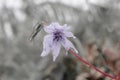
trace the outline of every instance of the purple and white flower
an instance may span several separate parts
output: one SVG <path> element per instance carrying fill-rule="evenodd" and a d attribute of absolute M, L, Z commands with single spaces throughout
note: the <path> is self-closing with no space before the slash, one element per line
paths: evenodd
<path fill-rule="evenodd" d="M 77 54 L 78 52 L 71 42 L 71 41 L 68 40 L 67 37 L 71 37 L 75 38 L 75 37 L 72 32 L 69 31 L 70 27 L 66 25 L 66 24 L 62 26 L 57 23 L 53 23 L 48 26 L 44 27 L 45 32 L 46 32 L 49 34 L 44 37 L 43 46 L 43 50 L 41 54 L 42 58 L 43 57 L 49 54 L 52 49 L 53 60 L 54 62 L 59 54 L 61 47 L 62 45 L 66 50 L 66 54 L 71 47 Z"/>

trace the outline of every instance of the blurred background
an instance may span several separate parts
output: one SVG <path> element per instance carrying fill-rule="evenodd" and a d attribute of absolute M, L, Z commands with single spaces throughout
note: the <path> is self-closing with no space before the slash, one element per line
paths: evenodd
<path fill-rule="evenodd" d="M 85 59 L 95 66 L 107 73 L 114 75 L 116 75 L 120 73 L 120 21 L 120 1 L 118 0 L 0 0 L 0 80 L 111 80 L 111 79 L 104 76 L 94 70 L 90 68 L 89 68 L 72 55 L 71 54 L 65 55 L 65 51 L 63 48 L 60 55 L 54 63 L 52 60 L 52 56 L 51 54 L 43 58 L 40 57 L 43 47 L 42 49 L 43 43 L 42 45 L 43 38 L 45 34 L 42 30 L 36 37 L 33 41 L 30 41 L 29 38 L 33 30 L 35 25 L 44 21 L 48 24 L 52 22 L 58 22 L 62 25 L 67 24 L 71 26 L 71 30 L 77 37 L 77 39 L 73 40 L 71 38 L 71 40 L 79 51 L 79 55 L 80 55 Z"/>

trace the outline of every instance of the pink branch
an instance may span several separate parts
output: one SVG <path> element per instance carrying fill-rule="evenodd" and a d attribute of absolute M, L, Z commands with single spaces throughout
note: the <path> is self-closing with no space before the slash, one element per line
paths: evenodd
<path fill-rule="evenodd" d="M 107 77 L 112 78 L 110 79 L 114 79 L 116 78 L 100 70 L 94 66 L 92 65 L 81 57 L 71 49 L 69 49 L 69 53 L 70 52 L 81 61 L 85 64 L 91 67 L 100 73 Z"/>

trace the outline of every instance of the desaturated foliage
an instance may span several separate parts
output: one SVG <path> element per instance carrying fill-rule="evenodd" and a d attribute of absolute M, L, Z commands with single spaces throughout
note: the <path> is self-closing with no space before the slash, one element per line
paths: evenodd
<path fill-rule="evenodd" d="M 120 1 L 118 0 L 14 0 L 0 0 L 0 79 L 3 80 L 110 80 L 93 70 L 86 67 L 74 57 L 71 55 L 66 56 L 65 54 L 60 54 L 60 56 L 56 59 L 56 63 L 52 61 L 52 56 L 50 55 L 46 56 L 46 58 L 41 58 L 40 55 L 43 49 L 42 41 L 46 33 L 42 30 L 39 33 L 33 41 L 30 41 L 29 38 L 34 28 L 34 25 L 43 21 L 45 21 L 48 26 L 51 22 L 58 22 L 62 25 L 67 23 L 70 27 L 71 25 L 71 30 L 75 35 L 78 39 L 76 40 L 71 40 L 74 44 L 82 56 L 94 65 L 107 72 L 111 74 L 116 74 L 120 73 L 120 52 L 119 54 L 120 44 L 119 40 L 120 34 Z M 65 53 L 65 49 L 62 49 L 61 53 Z"/>

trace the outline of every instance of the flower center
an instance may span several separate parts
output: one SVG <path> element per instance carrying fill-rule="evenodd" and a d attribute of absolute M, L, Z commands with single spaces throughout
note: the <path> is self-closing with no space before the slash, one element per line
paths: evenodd
<path fill-rule="evenodd" d="M 63 33 L 59 31 L 57 31 L 53 34 L 54 36 L 53 41 L 59 41 L 63 38 L 62 35 Z"/>

